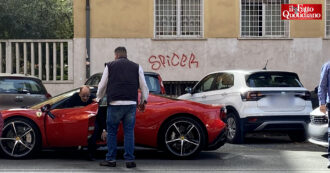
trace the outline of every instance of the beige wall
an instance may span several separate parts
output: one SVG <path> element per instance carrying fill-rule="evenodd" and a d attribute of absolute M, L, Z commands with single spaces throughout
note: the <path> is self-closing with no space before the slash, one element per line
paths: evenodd
<path fill-rule="evenodd" d="M 91 0 L 90 5 L 91 37 L 94 38 L 118 38 L 122 37 L 129 38 L 149 38 L 153 37 L 153 0 Z M 86 0 L 74 0 L 74 38 L 81 38 L 85 37 L 85 18 L 86 14 L 85 11 L 85 6 Z"/>
<path fill-rule="evenodd" d="M 324 26 L 326 15 L 325 10 L 326 12 L 324 0 L 303 0 L 305 1 L 299 0 L 290 0 L 291 5 L 292 4 L 322 4 L 323 9 L 322 10 L 322 20 L 294 20 L 290 21 L 290 37 L 295 38 L 311 38 L 324 37 L 325 33 L 325 24 Z"/>
<path fill-rule="evenodd" d="M 91 9 L 90 13 L 91 17 L 91 38 L 153 38 L 154 22 L 154 0 L 91 0 Z M 240 0 L 204 0 L 204 38 L 236 38 L 240 36 L 240 14 L 239 10 L 240 4 Z M 290 20 L 290 37 L 295 38 L 313 38 L 324 37 L 325 5 L 323 0 L 291 0 L 290 3 L 295 4 L 323 4 L 323 20 Z M 74 38 L 85 38 L 85 6 L 86 0 L 74 0 Z"/>
<path fill-rule="evenodd" d="M 90 8 L 91 24 L 91 38 L 153 38 L 154 31 L 154 0 L 95 0 L 90 3 L 91 9 Z M 204 0 L 204 36 L 207 38 L 230 38 L 239 36 L 239 1 L 229 0 Z M 85 38 L 85 0 L 74 0 L 74 38 Z"/>
<path fill-rule="evenodd" d="M 204 25 L 205 29 L 204 36 L 207 38 L 221 38 L 219 37 L 228 38 L 232 38 L 239 37 L 239 20 L 240 16 L 239 7 L 239 0 L 204 0 L 204 6 L 205 4 L 204 13 L 204 21 L 205 19 Z"/>

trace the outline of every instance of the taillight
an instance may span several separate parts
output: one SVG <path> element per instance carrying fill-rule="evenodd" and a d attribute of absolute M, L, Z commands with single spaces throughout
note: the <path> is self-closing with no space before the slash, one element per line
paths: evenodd
<path fill-rule="evenodd" d="M 311 95 L 309 91 L 303 91 L 305 92 L 300 92 L 295 94 L 296 97 L 299 97 L 305 100 L 311 100 Z"/>
<path fill-rule="evenodd" d="M 45 94 L 45 95 L 47 99 L 51 98 L 52 96 L 48 93 Z"/>
<path fill-rule="evenodd" d="M 225 119 L 226 121 L 226 118 L 227 110 L 225 106 L 223 106 L 220 110 L 220 119 L 224 121 Z"/>
<path fill-rule="evenodd" d="M 158 75 L 159 82 L 160 84 L 161 94 L 166 94 L 165 91 L 165 90 L 162 79 L 160 75 Z"/>
<path fill-rule="evenodd" d="M 241 96 L 242 100 L 245 101 L 257 101 L 266 96 L 263 93 L 259 91 L 248 91 L 241 94 Z"/>

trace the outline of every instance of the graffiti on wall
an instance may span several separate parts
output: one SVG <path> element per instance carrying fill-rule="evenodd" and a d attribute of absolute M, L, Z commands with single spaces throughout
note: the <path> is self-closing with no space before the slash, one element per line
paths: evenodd
<path fill-rule="evenodd" d="M 151 68 L 154 70 L 159 70 L 160 68 L 173 67 L 184 67 L 182 68 L 188 67 L 189 69 L 192 68 L 198 68 L 199 63 L 194 53 L 191 53 L 190 56 L 185 54 L 182 54 L 181 56 L 178 54 L 174 53 L 171 55 L 151 55 L 148 60 L 151 65 Z"/>

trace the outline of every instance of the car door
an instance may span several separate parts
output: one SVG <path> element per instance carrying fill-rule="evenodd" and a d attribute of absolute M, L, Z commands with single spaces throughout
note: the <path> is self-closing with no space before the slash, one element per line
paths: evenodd
<path fill-rule="evenodd" d="M 36 80 L 32 79 L 24 79 L 26 80 L 22 80 L 23 84 L 23 88 L 18 90 L 25 94 L 22 94 L 21 96 L 23 101 L 22 103 L 23 105 L 21 106 L 28 106 L 33 105 L 37 103 L 41 102 L 47 99 L 46 95 L 47 93 L 45 89 L 42 85 L 41 81 Z"/>
<path fill-rule="evenodd" d="M 234 75 L 229 73 L 218 73 L 215 75 L 215 79 L 212 86 L 212 91 L 205 93 L 205 98 L 203 102 L 203 103 L 208 104 L 226 104 L 226 101 L 227 97 L 230 97 L 230 89 L 234 84 Z"/>
<path fill-rule="evenodd" d="M 25 106 L 29 106 L 36 103 L 46 100 L 45 92 L 46 93 L 44 88 L 36 80 L 27 78 L 7 77 L 8 78 L 2 77 L 4 78 L 0 78 L 0 109 L 15 108 L 19 108 Z"/>
<path fill-rule="evenodd" d="M 0 109 L 17 108 L 24 106 L 24 98 L 26 95 L 26 93 L 22 93 L 23 89 L 24 82 L 19 79 L 6 77 L 2 77 L 1 79 L 0 77 Z"/>
<path fill-rule="evenodd" d="M 207 97 L 208 97 L 213 94 L 214 94 L 214 83 L 216 78 L 216 74 L 210 74 L 205 77 L 195 86 L 191 95 L 190 100 L 206 104 L 208 104 L 208 100 Z"/>
<path fill-rule="evenodd" d="M 47 141 L 50 146 L 62 147 L 79 146 L 83 146 L 87 145 L 87 143 L 89 120 L 90 118 L 95 116 L 97 112 L 98 107 L 98 103 L 93 103 L 83 107 L 79 107 L 59 109 L 54 109 L 50 112 L 56 117 L 53 119 L 48 116 L 46 117 L 46 121 L 45 125 Z"/>

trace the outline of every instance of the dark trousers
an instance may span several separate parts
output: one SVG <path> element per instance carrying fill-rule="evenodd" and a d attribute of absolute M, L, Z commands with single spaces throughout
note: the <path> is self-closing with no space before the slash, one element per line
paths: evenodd
<path fill-rule="evenodd" d="M 94 131 L 92 135 L 88 140 L 88 150 L 89 154 L 92 154 L 92 156 L 95 152 L 97 148 L 96 142 L 99 138 L 100 140 L 100 137 L 102 133 L 103 129 L 101 129 L 99 124 L 98 121 L 95 121 L 94 127 Z"/>
<path fill-rule="evenodd" d="M 97 148 L 96 141 L 100 139 L 104 128 L 105 130 L 106 128 L 106 121 L 107 107 L 99 107 L 98 110 L 98 112 L 96 116 L 94 127 L 94 131 L 90 138 L 88 140 L 88 151 L 90 155 L 94 155 Z"/>

